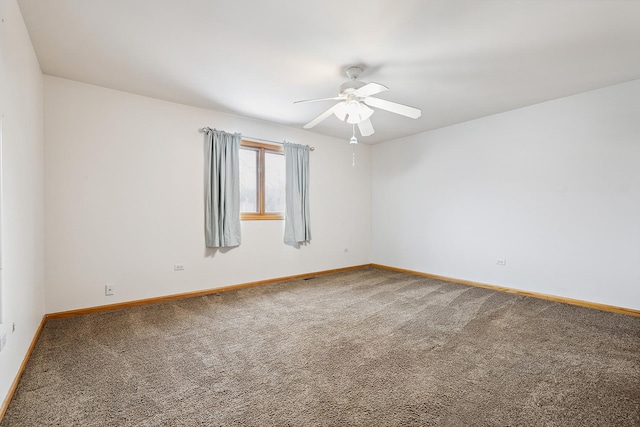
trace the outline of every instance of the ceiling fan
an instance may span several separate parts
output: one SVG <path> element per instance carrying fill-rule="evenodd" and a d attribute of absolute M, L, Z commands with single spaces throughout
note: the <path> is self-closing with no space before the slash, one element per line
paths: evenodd
<path fill-rule="evenodd" d="M 341 120 L 357 126 L 362 136 L 370 136 L 375 132 L 369 117 L 375 112 L 370 106 L 415 119 L 421 117 L 421 110 L 416 108 L 373 97 L 373 95 L 386 91 L 387 87 L 378 83 L 365 83 L 358 80 L 359 75 L 363 72 L 362 67 L 354 66 L 346 69 L 346 74 L 351 80 L 341 85 L 338 97 L 323 98 L 299 101 L 294 103 L 301 103 L 332 100 L 341 100 L 339 102 L 318 116 L 310 122 L 303 126 L 306 130 L 312 128 L 333 114 Z"/>

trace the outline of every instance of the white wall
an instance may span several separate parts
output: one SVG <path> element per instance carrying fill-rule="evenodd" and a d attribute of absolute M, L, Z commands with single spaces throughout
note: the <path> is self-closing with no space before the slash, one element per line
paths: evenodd
<path fill-rule="evenodd" d="M 373 148 L 373 243 L 372 262 L 439 275 L 640 310 L 640 80 L 630 82 L 528 107 L 377 145 Z M 506 266 L 495 265 L 497 258 L 506 258 Z"/>
<path fill-rule="evenodd" d="M 211 288 L 368 263 L 370 259 L 371 201 L 370 146 L 357 146 L 357 166 L 351 167 L 352 153 L 345 134 L 345 141 L 324 137 L 305 131 L 139 96 L 49 76 L 44 77 L 45 120 L 46 292 L 47 313 Z M 312 243 L 298 249 L 283 244 L 283 221 L 242 221 L 242 246 L 228 251 L 205 250 L 203 227 L 203 136 L 197 129 L 205 126 L 265 139 L 289 141 L 316 146 L 311 155 L 311 199 Z M 116 285 L 116 296 L 104 297 L 104 286 L 107 282 Z M 175 263 L 185 263 L 185 271 L 173 272 Z"/>
<path fill-rule="evenodd" d="M 44 232 L 43 193 L 42 94 L 42 75 L 20 12 L 15 0 L 0 0 L 0 57 L 0 113 L 3 117 L 3 214 L 2 241 L 3 265 L 1 289 L 2 295 L 2 321 L 0 327 L 0 335 L 6 334 L 6 345 L 0 354 L 0 402 L 4 401 L 44 314 L 44 285 L 43 236 Z M 15 321 L 16 331 L 12 333 L 12 326 Z"/>

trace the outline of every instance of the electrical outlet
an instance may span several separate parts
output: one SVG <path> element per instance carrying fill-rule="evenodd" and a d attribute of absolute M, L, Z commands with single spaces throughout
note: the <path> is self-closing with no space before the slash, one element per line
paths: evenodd
<path fill-rule="evenodd" d="M 3 334 L 2 335 L 0 338 L 0 350 L 1 352 L 4 348 L 6 344 L 6 334 L 7 333 Z"/>
<path fill-rule="evenodd" d="M 105 287 L 105 296 L 111 296 L 115 294 L 114 284 L 106 284 Z"/>
<path fill-rule="evenodd" d="M 506 265 L 506 259 L 497 259 L 496 261 L 496 265 L 500 265 L 502 266 Z"/>
<path fill-rule="evenodd" d="M 181 271 L 185 270 L 185 268 L 184 264 L 174 264 L 174 271 Z"/>

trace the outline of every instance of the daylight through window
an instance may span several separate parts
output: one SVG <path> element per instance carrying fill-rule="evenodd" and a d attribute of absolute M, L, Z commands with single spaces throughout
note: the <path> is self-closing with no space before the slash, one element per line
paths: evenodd
<path fill-rule="evenodd" d="M 240 149 L 240 203 L 241 219 L 248 220 L 274 219 L 275 220 L 284 219 L 285 203 L 285 167 L 283 147 L 243 140 Z"/>

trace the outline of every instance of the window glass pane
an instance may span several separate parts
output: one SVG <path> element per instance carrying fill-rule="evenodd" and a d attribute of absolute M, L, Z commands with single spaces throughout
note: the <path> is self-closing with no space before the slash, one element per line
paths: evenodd
<path fill-rule="evenodd" d="M 271 213 L 284 212 L 285 208 L 285 165 L 284 156 L 280 154 L 265 152 L 265 211 Z"/>
<path fill-rule="evenodd" d="M 240 212 L 254 213 L 258 212 L 258 198 L 257 194 L 258 170 L 257 166 L 258 160 L 258 150 L 241 148 L 239 157 L 240 167 L 239 175 L 240 179 Z"/>

